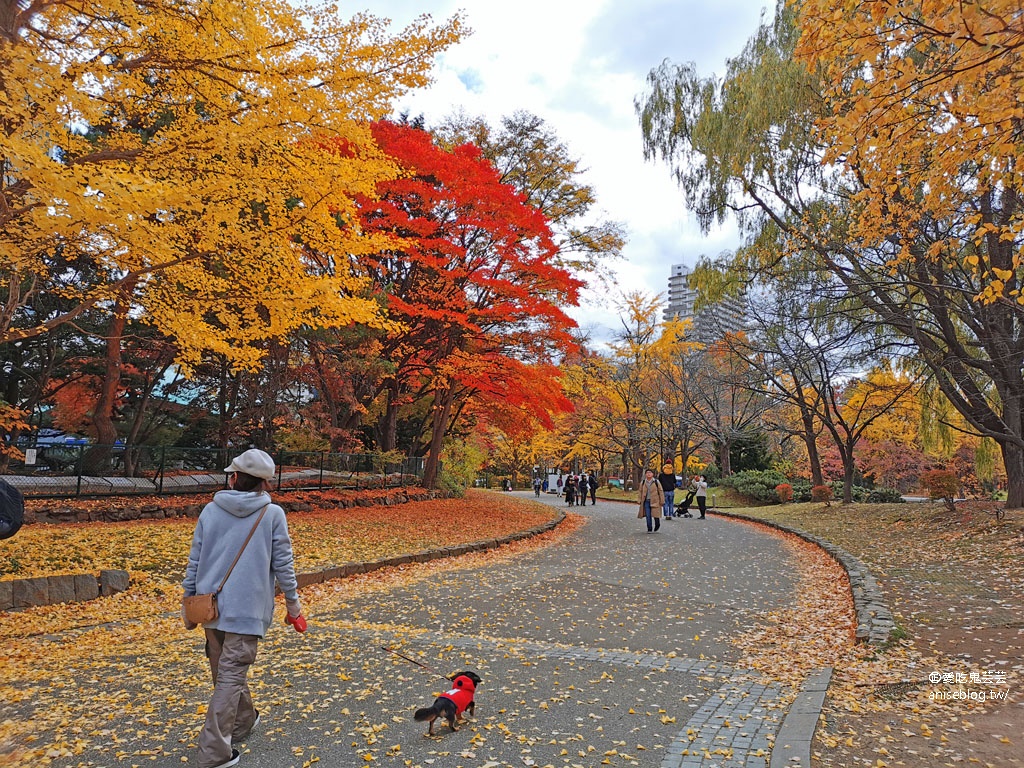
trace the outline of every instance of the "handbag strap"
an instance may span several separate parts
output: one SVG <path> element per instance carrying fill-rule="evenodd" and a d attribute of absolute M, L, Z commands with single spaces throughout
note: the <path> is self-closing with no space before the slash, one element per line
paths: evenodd
<path fill-rule="evenodd" d="M 269 502 L 261 511 L 256 521 L 242 545 L 242 546 L 214 594 L 218 594 L 223 588 L 233 569 L 239 560 L 246 547 L 259 525 L 269 505 Z"/>

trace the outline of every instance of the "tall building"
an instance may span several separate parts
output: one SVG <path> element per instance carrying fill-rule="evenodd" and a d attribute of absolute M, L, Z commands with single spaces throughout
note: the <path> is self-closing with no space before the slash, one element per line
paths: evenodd
<path fill-rule="evenodd" d="M 665 321 L 674 318 L 692 321 L 691 337 L 704 344 L 721 338 L 727 333 L 740 331 L 745 328 L 746 303 L 744 297 L 728 297 L 718 302 L 695 311 L 695 304 L 699 294 L 689 283 L 691 271 L 685 264 L 672 265 L 668 282 L 667 301 L 663 314 Z"/>

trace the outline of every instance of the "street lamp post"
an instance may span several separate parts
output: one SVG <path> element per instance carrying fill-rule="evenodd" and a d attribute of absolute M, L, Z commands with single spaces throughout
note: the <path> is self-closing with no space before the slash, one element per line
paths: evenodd
<path fill-rule="evenodd" d="M 668 403 L 660 399 L 656 404 L 659 414 L 659 456 L 660 460 L 659 467 L 665 463 L 663 426 L 664 420 L 664 413 Z"/>

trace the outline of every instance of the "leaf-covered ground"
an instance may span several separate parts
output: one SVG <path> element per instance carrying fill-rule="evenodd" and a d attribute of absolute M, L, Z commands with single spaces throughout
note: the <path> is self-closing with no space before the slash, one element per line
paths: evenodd
<path fill-rule="evenodd" d="M 952 516 L 939 504 L 848 505 L 793 504 L 736 511 L 795 526 L 834 542 L 864 562 L 879 580 L 899 625 L 899 635 L 888 648 L 874 654 L 858 650 L 844 659 L 832 654 L 836 672 L 814 746 L 815 764 L 826 768 L 854 766 L 936 766 L 979 765 L 996 767 L 1024 765 L 1024 590 L 1024 527 L 1016 515 L 998 523 L 987 505 L 965 506 Z M 772 646 L 788 656 L 801 651 Z"/>
<path fill-rule="evenodd" d="M 952 518 L 935 505 L 792 505 L 742 510 L 796 526 L 832 540 L 865 562 L 879 578 L 905 635 L 879 651 L 853 645 L 849 588 L 838 566 L 820 550 L 794 537 L 785 538 L 798 572 L 797 605 L 763 612 L 757 626 L 734 637 L 738 667 L 756 670 L 771 680 L 794 685 L 816 666 L 832 665 L 836 672 L 814 746 L 815 766 L 1012 766 L 1021 764 L 1022 598 L 1024 594 L 1024 534 L 1016 517 L 998 524 L 982 510 Z M 188 738 L 198 727 L 208 674 L 196 652 L 196 633 L 185 633 L 177 616 L 178 585 L 194 521 L 29 527 L 0 548 L 0 557 L 15 557 L 21 575 L 121 567 L 133 572 L 130 592 L 79 606 L 60 606 L 0 615 L 0 764 L 70 766 L 169 764 L 190 754 Z M 290 514 L 300 570 L 316 570 L 329 564 L 496 536 L 550 519 L 551 511 L 501 493 L 477 493 L 464 500 Z M 571 534 L 583 521 L 572 515 L 557 531 L 491 552 L 372 573 L 303 590 L 314 621 L 337 637 L 333 655 L 350 661 L 367 656 L 354 630 L 400 636 L 413 630 L 397 624 L 382 629 L 346 612 L 353 601 L 393 600 L 408 583 L 456 578 L 455 572 L 498 564 L 511 567 L 521 555 Z M 277 717 L 312 718 L 331 704 L 333 688 L 350 689 L 356 681 L 321 680 L 304 692 L 270 676 L 270 668 L 287 668 L 310 683 L 330 659 L 303 651 L 310 641 L 280 630 L 268 639 L 278 657 L 253 679 Z M 335 713 L 326 721 L 332 738 L 359 744 L 369 757 L 381 762 L 396 749 L 372 710 Z M 1006 699 L 963 700 L 952 697 L 957 690 L 1005 691 Z M 295 766 L 317 761 L 314 744 L 328 736 L 326 730 L 293 756 Z M 972 685 L 970 674 L 1003 675 L 1000 682 Z M 474 746 L 493 725 L 484 719 L 472 728 Z M 679 527 L 683 547 L 700 529 Z M 632 762 L 605 752 L 598 762 Z M 727 578 L 727 570 L 706 572 L 708 580 Z M 935 673 L 952 675 L 952 682 L 930 682 Z M 372 724 L 349 734 L 352 719 Z M 262 738 L 271 742 L 280 734 L 272 727 Z M 438 765 L 449 753 L 437 750 Z"/>
<path fill-rule="evenodd" d="M 146 683 L 162 704 L 173 707 L 176 694 L 167 688 L 166 665 L 195 667 L 195 683 L 205 674 L 195 657 L 194 636 L 182 628 L 178 612 L 181 578 L 195 521 L 184 519 L 169 521 L 26 526 L 15 538 L 3 542 L 4 578 L 124 568 L 131 572 L 132 588 L 125 593 L 80 604 L 41 607 L 17 612 L 0 612 L 0 765 L 78 765 L 74 758 L 99 743 L 109 743 L 116 757 L 119 743 L 135 745 L 137 734 L 82 728 L 83 711 L 114 712 L 135 696 L 128 693 L 99 701 L 88 694 L 89 679 L 115 679 L 136 668 L 139 651 L 158 655 L 162 663 Z M 466 498 L 339 510 L 322 509 L 288 515 L 299 572 L 317 570 L 333 563 L 370 559 L 493 538 L 533 527 L 552 519 L 552 509 L 494 493 L 470 492 Z M 418 579 L 451 566 L 436 562 L 365 574 L 345 581 L 345 594 L 385 588 L 417 573 Z M 515 554 L 567 534 L 583 523 L 572 516 L 556 532 L 459 559 L 461 563 L 481 563 Z M 152 714 L 132 707 L 140 728 L 153 725 Z M 192 708 L 182 713 L 191 723 L 196 715 Z M 6 564 L 18 564 L 17 574 L 10 573 Z"/>

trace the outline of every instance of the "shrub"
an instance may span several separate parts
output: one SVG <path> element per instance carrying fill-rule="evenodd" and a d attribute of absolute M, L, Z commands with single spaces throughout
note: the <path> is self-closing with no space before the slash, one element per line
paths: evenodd
<path fill-rule="evenodd" d="M 753 500 L 768 503 L 779 501 L 775 487 L 786 482 L 786 477 L 776 470 L 747 470 L 723 479 L 721 485 L 735 489 L 740 494 Z"/>
<path fill-rule="evenodd" d="M 903 503 L 904 501 L 899 490 L 891 488 L 877 488 L 870 491 L 867 500 L 868 503 Z"/>
<path fill-rule="evenodd" d="M 799 502 L 811 502 L 811 484 L 807 480 L 801 479 L 797 479 L 792 482 L 794 501 Z"/>
<path fill-rule="evenodd" d="M 437 487 L 448 494 L 451 497 L 461 498 L 465 496 L 466 488 L 462 478 L 449 473 L 446 469 L 442 468 L 438 475 Z"/>
<path fill-rule="evenodd" d="M 951 511 L 955 511 L 954 499 L 958 496 L 960 484 L 956 474 L 949 470 L 937 470 L 928 471 L 922 474 L 921 479 L 922 484 L 927 490 L 931 499 L 942 499 Z"/>
<path fill-rule="evenodd" d="M 812 486 L 811 493 L 811 500 L 817 502 L 830 502 L 833 497 L 833 490 L 831 486 L 827 485 Z"/>
<path fill-rule="evenodd" d="M 793 498 L 793 487 L 787 483 L 783 483 L 776 486 L 775 490 L 779 500 L 782 503 L 789 503 Z"/>
<path fill-rule="evenodd" d="M 856 502 L 866 502 L 870 493 L 870 489 L 863 486 L 851 485 L 851 501 Z M 832 498 L 843 498 L 844 494 L 844 482 L 840 480 L 831 482 Z"/>

